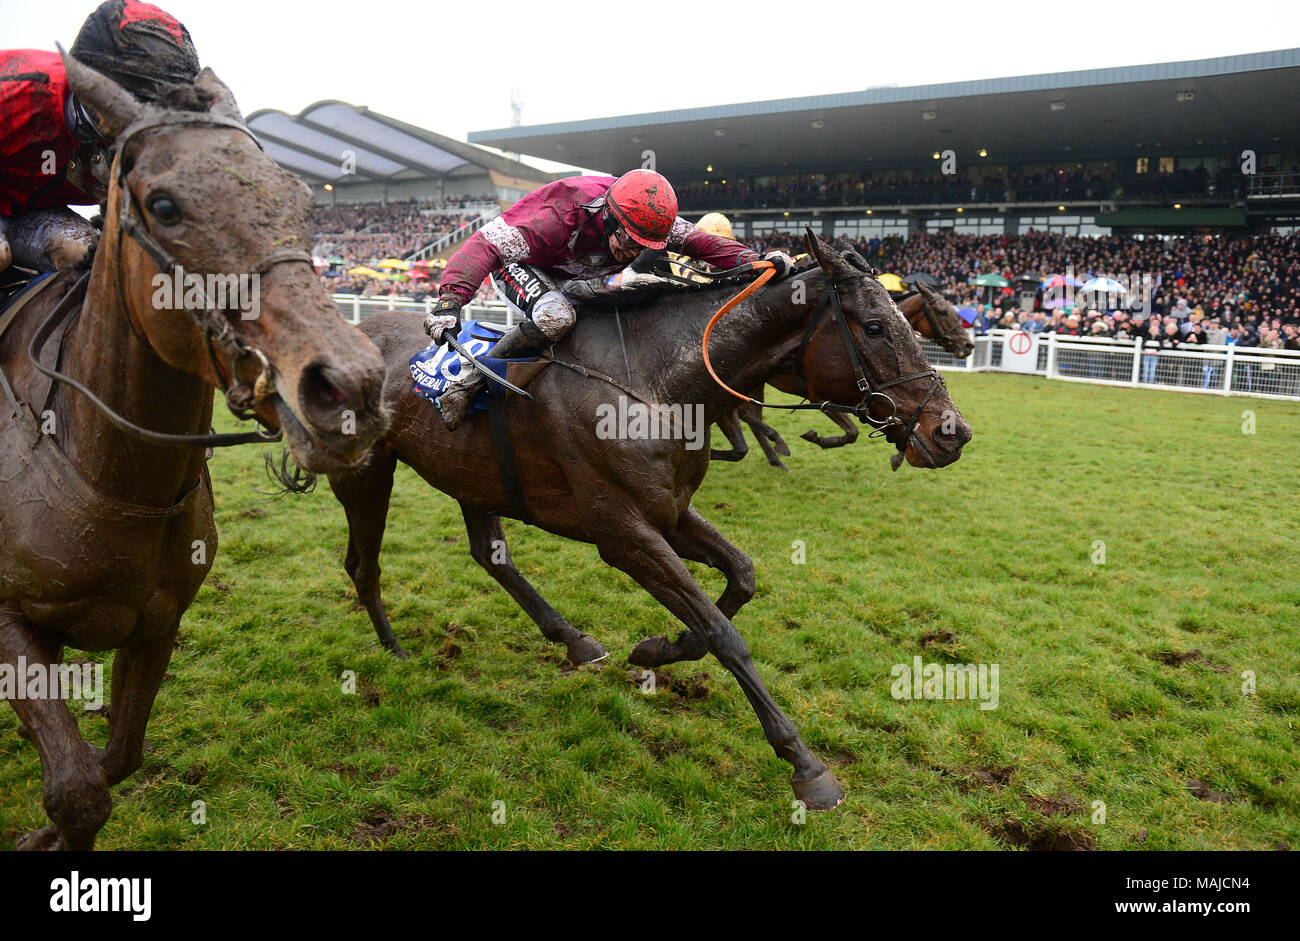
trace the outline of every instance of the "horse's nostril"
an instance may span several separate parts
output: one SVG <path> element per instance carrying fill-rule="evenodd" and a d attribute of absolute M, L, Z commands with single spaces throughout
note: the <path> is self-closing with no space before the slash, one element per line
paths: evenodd
<path fill-rule="evenodd" d="M 334 408 L 347 402 L 347 396 L 343 389 L 331 378 L 329 368 L 322 364 L 317 364 L 310 367 L 305 371 L 302 389 L 305 399 L 312 404 L 322 408 Z"/>

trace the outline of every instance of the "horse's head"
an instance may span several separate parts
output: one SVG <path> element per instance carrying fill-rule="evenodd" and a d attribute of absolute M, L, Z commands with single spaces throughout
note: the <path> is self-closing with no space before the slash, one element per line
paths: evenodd
<path fill-rule="evenodd" d="M 924 316 L 931 333 L 930 338 L 959 359 L 965 359 L 973 353 L 974 345 L 956 309 L 944 296 L 918 281 L 916 287 L 922 298 Z"/>
<path fill-rule="evenodd" d="M 308 220 L 311 198 L 306 185 L 268 159 L 246 128 L 230 90 L 207 68 L 192 87 L 178 89 L 166 108 L 143 104 L 110 79 L 64 54 L 70 85 L 116 146 L 100 254 L 111 254 L 95 273 L 116 279 L 130 326 L 166 365 L 197 376 L 224 391 L 232 410 L 283 432 L 294 460 L 309 471 L 332 472 L 356 465 L 387 426 L 381 393 L 385 365 L 375 345 L 343 320 L 311 268 Z"/>
<path fill-rule="evenodd" d="M 904 457 L 915 467 L 940 467 L 955 462 L 973 433 L 952 402 L 942 378 L 928 363 L 907 320 L 897 309 L 884 286 L 808 230 L 805 244 L 830 280 L 823 289 L 838 297 L 862 374 L 858 370 L 834 315 L 822 317 L 808 343 L 808 397 L 840 404 L 863 403 L 858 416 L 876 427 L 899 451 L 892 462 L 895 469 Z"/>

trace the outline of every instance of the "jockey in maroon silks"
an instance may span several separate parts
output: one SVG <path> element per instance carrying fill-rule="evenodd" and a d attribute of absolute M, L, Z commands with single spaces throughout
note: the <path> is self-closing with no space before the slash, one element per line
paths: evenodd
<path fill-rule="evenodd" d="M 473 235 L 445 266 L 437 302 L 424 325 L 432 338 L 444 342 L 444 330 L 454 337 L 462 306 L 468 303 L 488 275 L 509 304 L 524 318 L 496 343 L 488 355 L 501 359 L 535 354 L 570 332 L 577 318 L 572 296 L 581 296 L 585 281 L 623 271 L 644 249 L 668 249 L 725 269 L 757 260 L 758 253 L 735 240 L 707 234 L 677 215 L 677 198 L 667 179 L 652 170 L 638 169 L 620 176 L 584 176 L 561 179 L 534 191 Z M 436 402 L 449 429 L 457 428 L 486 380 L 477 370 L 462 370 L 460 378 Z M 788 255 L 776 251 L 764 256 L 775 263 L 780 277 L 794 266 Z"/>
<path fill-rule="evenodd" d="M 93 226 L 67 206 L 96 204 L 106 197 L 110 157 L 107 142 L 88 113 L 70 91 L 62 59 L 57 52 L 23 49 L 0 51 L 0 271 L 14 263 L 39 271 L 64 270 L 80 263 L 92 252 L 98 236 Z M 198 58 L 186 28 L 164 10 L 136 0 L 107 0 L 86 19 L 69 53 L 77 60 L 104 73 L 144 101 L 159 101 L 168 86 L 193 83 L 199 71 Z"/>

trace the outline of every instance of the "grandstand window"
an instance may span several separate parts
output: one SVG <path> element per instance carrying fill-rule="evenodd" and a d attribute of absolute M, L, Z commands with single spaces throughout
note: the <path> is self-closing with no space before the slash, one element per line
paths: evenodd
<path fill-rule="evenodd" d="M 1143 157 L 1136 158 L 1136 174 L 1144 174 L 1148 173 L 1149 165 L 1149 158 Z"/>
<path fill-rule="evenodd" d="M 1175 158 L 1171 157 L 1159 157 L 1159 173 L 1163 175 L 1173 173 L 1175 169 Z"/>

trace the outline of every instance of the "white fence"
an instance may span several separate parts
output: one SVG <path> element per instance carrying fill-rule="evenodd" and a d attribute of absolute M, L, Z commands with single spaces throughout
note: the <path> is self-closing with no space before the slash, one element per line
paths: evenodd
<path fill-rule="evenodd" d="M 1139 349 L 1132 340 L 1062 336 L 1052 333 L 1037 335 L 1037 364 L 1031 374 L 1070 381 L 1229 395 L 1241 395 L 1300 400 L 1300 352 L 1229 346 L 1203 346 L 1192 349 Z M 1001 370 L 1005 338 L 1016 331 L 996 330 L 975 338 L 975 350 L 969 359 L 960 361 L 927 339 L 921 341 L 928 358 L 939 369 L 975 372 Z"/>
<path fill-rule="evenodd" d="M 417 312 L 423 315 L 430 312 L 437 299 L 433 294 L 421 301 L 397 297 L 364 297 L 348 294 L 335 294 L 331 295 L 342 316 L 351 323 L 356 324 L 378 312 L 396 310 Z M 514 310 L 500 300 L 481 301 L 474 300 L 462 310 L 462 318 L 482 320 L 490 323 L 511 326 L 514 320 Z"/>

